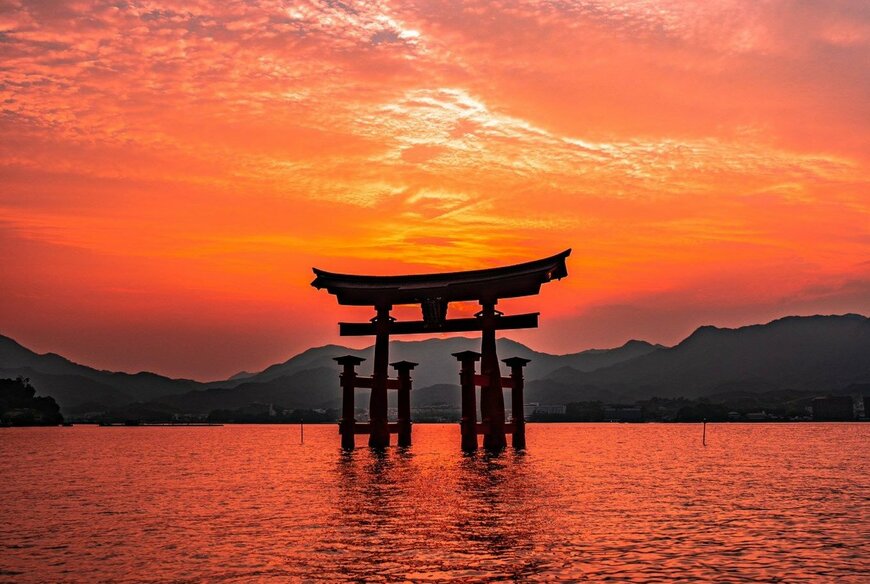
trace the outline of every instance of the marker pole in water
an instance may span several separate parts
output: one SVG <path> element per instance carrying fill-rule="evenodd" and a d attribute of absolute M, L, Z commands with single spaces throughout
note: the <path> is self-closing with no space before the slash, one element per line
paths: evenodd
<path fill-rule="evenodd" d="M 706 419 L 704 419 L 703 422 L 703 427 L 702 442 L 705 447 L 706 445 Z"/>
<path fill-rule="evenodd" d="M 300 444 L 304 444 L 304 419 L 300 419 Z"/>

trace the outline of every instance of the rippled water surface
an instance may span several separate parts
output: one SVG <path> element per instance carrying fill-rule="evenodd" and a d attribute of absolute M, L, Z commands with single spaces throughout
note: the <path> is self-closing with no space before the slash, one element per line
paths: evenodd
<path fill-rule="evenodd" d="M 870 581 L 870 424 L 708 424 L 706 448 L 701 445 L 701 425 L 535 424 L 528 429 L 528 452 L 467 456 L 458 453 L 459 433 L 456 425 L 416 425 L 413 448 L 376 454 L 363 447 L 350 454 L 340 453 L 335 426 L 306 426 L 302 445 L 298 426 L 21 428 L 0 430 L 0 581 L 354 581 L 669 580 Z"/>

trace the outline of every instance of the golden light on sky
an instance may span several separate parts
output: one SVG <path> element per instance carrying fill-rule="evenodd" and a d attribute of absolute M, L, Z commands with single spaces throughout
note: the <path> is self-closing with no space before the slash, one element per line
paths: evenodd
<path fill-rule="evenodd" d="M 336 320 L 367 320 L 368 312 L 335 306 L 335 299 L 310 287 L 311 267 L 361 273 L 403 273 L 478 268 L 534 259 L 572 247 L 568 279 L 546 287 L 538 299 L 512 302 L 507 308 L 541 310 L 541 329 L 510 335 L 540 350 L 566 352 L 621 344 L 632 337 L 673 344 L 701 324 L 736 326 L 793 314 L 870 312 L 870 75 L 870 6 L 860 2 L 647 1 L 611 2 L 68 2 L 0 0 L 0 331 L 40 351 L 56 351 L 94 366 L 210 378 L 265 366 L 315 344 L 338 341 Z"/>

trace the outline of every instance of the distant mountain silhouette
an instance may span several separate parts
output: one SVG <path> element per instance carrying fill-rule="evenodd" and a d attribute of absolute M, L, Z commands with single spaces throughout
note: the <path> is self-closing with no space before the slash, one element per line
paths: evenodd
<path fill-rule="evenodd" d="M 95 402 L 107 405 L 114 405 L 131 401 L 147 401 L 164 395 L 184 393 L 201 385 L 193 380 L 173 379 L 147 372 L 132 374 L 99 370 L 75 363 L 57 354 L 38 354 L 22 346 L 11 338 L 0 335 L 0 377 L 16 377 L 20 375 L 31 379 L 40 395 L 52 395 L 64 409 L 88 402 Z"/>
<path fill-rule="evenodd" d="M 309 349 L 281 363 L 273 365 L 257 373 L 241 372 L 226 380 L 204 383 L 181 379 L 172 379 L 151 373 L 126 374 L 99 370 L 76 363 L 56 354 L 37 354 L 9 338 L 0 336 L 0 375 L 15 377 L 20 375 L 31 378 L 41 394 L 53 395 L 66 412 L 79 414 L 113 408 L 136 402 L 155 402 L 172 409 L 193 413 L 207 413 L 212 409 L 230 409 L 256 402 L 279 404 L 289 408 L 336 408 L 340 406 L 340 394 L 334 357 L 350 353 L 360 355 L 370 360 L 362 366 L 361 373 L 366 375 L 373 356 L 373 347 L 357 351 L 337 344 Z M 391 360 L 410 360 L 420 364 L 414 372 L 414 387 L 421 389 L 431 386 L 457 387 L 458 365 L 450 353 L 479 349 L 479 339 L 458 337 L 447 339 L 431 339 L 423 341 L 396 341 L 391 344 Z M 499 353 L 504 356 L 521 356 L 533 360 L 526 373 L 530 378 L 541 377 L 567 364 L 583 372 L 655 351 L 659 347 L 640 341 L 631 341 L 616 349 L 591 350 L 560 356 L 537 352 L 510 339 L 499 339 Z M 359 405 L 367 404 L 367 391 L 361 391 L 358 400 Z M 411 401 L 423 400 L 427 392 L 421 390 Z"/>
<path fill-rule="evenodd" d="M 237 409 L 253 403 L 275 404 L 290 408 L 303 409 L 340 408 L 341 390 L 337 382 L 337 370 L 335 366 L 323 367 L 315 366 L 264 381 L 245 381 L 232 387 L 213 387 L 192 391 L 179 395 L 169 395 L 161 397 L 157 401 L 189 413 L 202 413 L 206 414 L 215 409 Z"/>
<path fill-rule="evenodd" d="M 458 384 L 437 384 L 413 390 L 411 394 L 411 402 L 412 408 L 416 408 L 436 406 L 447 406 L 458 410 L 461 406 L 461 393 Z"/>
<path fill-rule="evenodd" d="M 119 406 L 136 400 L 133 396 L 114 387 L 82 375 L 48 374 L 29 368 L 4 369 L 1 376 L 21 376 L 30 379 L 40 395 L 51 395 L 67 411 L 83 412 L 90 411 L 98 411 L 106 406 Z"/>
<path fill-rule="evenodd" d="M 696 397 L 736 390 L 762 392 L 786 389 L 822 392 L 838 390 L 846 385 L 870 382 L 870 318 L 852 314 L 839 316 L 786 317 L 767 324 L 728 329 L 702 326 L 680 344 L 607 367 L 584 373 L 568 366 L 554 371 L 543 379 L 529 382 L 529 399 L 562 404 L 572 396 L 577 400 L 631 401 L 655 395 L 665 397 L 675 396 Z"/>
<path fill-rule="evenodd" d="M 252 382 L 261 383 L 271 381 L 283 377 L 287 377 L 299 372 L 320 367 L 328 367 L 335 370 L 335 363 L 331 358 L 355 351 L 338 345 L 326 345 L 321 347 L 312 348 L 292 357 L 285 362 L 272 365 L 258 373 L 240 372 L 226 380 L 208 382 L 207 386 L 224 388 L 233 387 Z"/>
<path fill-rule="evenodd" d="M 390 343 L 390 361 L 407 360 L 420 364 L 414 369 L 413 376 L 415 388 L 439 384 L 458 384 L 458 364 L 452 353 L 468 350 L 480 350 L 480 338 L 455 337 L 444 339 L 430 339 L 422 341 L 394 341 Z M 501 357 L 518 356 L 532 360 L 525 371 L 529 379 L 540 378 L 563 366 L 570 366 L 580 371 L 589 371 L 617 363 L 652 352 L 662 347 L 639 341 L 630 341 L 617 349 L 594 349 L 566 355 L 554 355 L 535 351 L 511 339 L 498 339 L 498 352 Z M 234 376 L 228 380 L 208 383 L 213 387 L 230 387 L 248 383 L 270 381 L 309 369 L 324 367 L 336 370 L 334 357 L 350 353 L 367 359 L 360 369 L 364 375 L 373 360 L 373 346 L 358 351 L 334 344 L 321 347 L 309 349 L 280 364 L 273 365 L 258 373 L 242 378 Z"/>
<path fill-rule="evenodd" d="M 498 340 L 499 356 L 532 359 L 526 370 L 526 401 L 559 404 L 582 401 L 631 401 L 657 395 L 694 397 L 737 392 L 748 396 L 785 390 L 823 393 L 870 382 L 870 319 L 860 315 L 788 317 L 767 324 L 728 329 L 704 326 L 672 348 L 632 340 L 620 347 L 560 355 L 541 353 L 509 339 Z M 133 403 L 151 403 L 168 411 L 204 414 L 216 409 L 236 409 L 258 402 L 294 409 L 339 408 L 338 368 L 332 358 L 349 353 L 367 358 L 359 373 L 369 375 L 373 349 L 353 350 L 336 344 L 313 348 L 256 373 L 242 372 L 225 380 L 206 383 L 164 377 L 150 373 L 127 374 L 96 370 L 53 354 L 39 355 L 8 338 L 0 336 L 0 377 L 28 376 L 42 395 L 53 395 L 65 412 L 101 411 Z M 479 349 L 479 339 L 460 337 L 419 341 L 392 341 L 390 360 L 407 360 L 419 363 L 413 374 L 412 406 L 459 405 L 458 364 L 450 353 Z M 368 392 L 360 389 L 356 402 L 361 406 L 368 404 Z"/>
<path fill-rule="evenodd" d="M 181 395 L 159 397 L 159 402 L 194 413 L 206 413 L 213 409 L 232 409 L 254 402 L 279 404 L 289 408 L 340 408 L 341 398 L 334 357 L 350 353 L 367 358 L 360 371 L 366 376 L 373 356 L 373 346 L 358 351 L 337 345 L 328 345 L 307 350 L 282 363 L 273 365 L 260 372 L 241 376 L 237 374 L 226 381 L 210 382 L 206 391 L 198 390 Z M 459 337 L 446 339 L 431 339 L 423 341 L 395 341 L 390 344 L 390 360 L 408 360 L 419 364 L 413 375 L 415 389 L 412 393 L 412 407 L 420 407 L 441 402 L 458 405 L 458 363 L 451 353 L 479 349 L 480 339 Z M 528 375 L 543 375 L 567 363 L 587 371 L 603 364 L 611 364 L 656 350 L 656 346 L 640 341 L 631 341 L 622 347 L 609 350 L 593 350 L 561 356 L 537 352 L 510 339 L 499 339 L 498 350 L 504 356 L 520 356 L 531 359 Z M 368 391 L 358 391 L 357 404 L 361 406 L 368 404 Z M 395 394 L 391 393 L 391 404 L 395 405 Z"/>

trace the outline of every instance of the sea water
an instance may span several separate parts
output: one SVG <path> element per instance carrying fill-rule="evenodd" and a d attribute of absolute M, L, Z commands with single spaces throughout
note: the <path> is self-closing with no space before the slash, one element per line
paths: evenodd
<path fill-rule="evenodd" d="M 415 425 L 412 448 L 371 452 L 360 435 L 355 452 L 341 452 L 336 425 L 305 426 L 303 443 L 299 425 L 264 425 L 209 427 L 96 427 L 0 429 L 0 581 L 25 582 L 499 581 L 670 580 L 867 582 L 870 574 L 870 424 L 708 424 L 705 447 L 700 424 L 529 424 L 526 451 L 462 455 L 458 425 Z"/>

